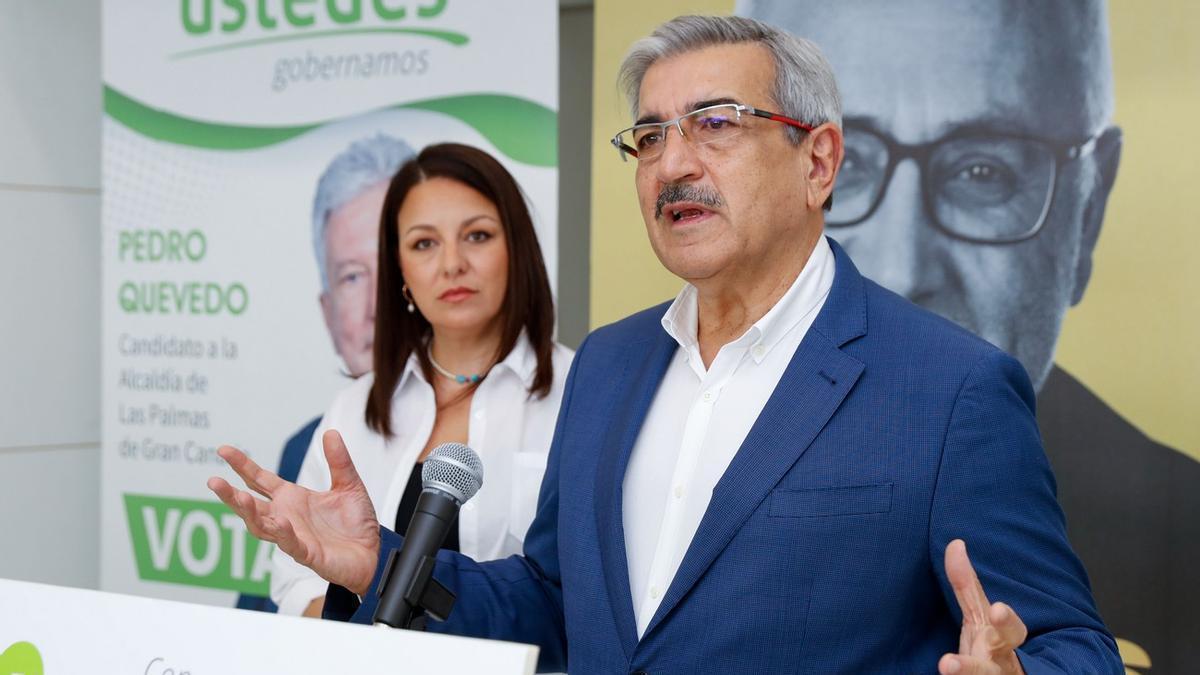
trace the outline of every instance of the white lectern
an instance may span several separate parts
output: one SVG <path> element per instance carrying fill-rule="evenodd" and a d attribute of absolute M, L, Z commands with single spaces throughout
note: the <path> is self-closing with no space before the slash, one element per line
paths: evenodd
<path fill-rule="evenodd" d="M 444 636 L 282 616 L 0 579 L 0 674 L 53 675 L 68 673 L 128 673 L 140 675 L 205 675 L 287 673 L 340 674 L 529 675 L 534 672 L 538 649 L 529 645 Z"/>

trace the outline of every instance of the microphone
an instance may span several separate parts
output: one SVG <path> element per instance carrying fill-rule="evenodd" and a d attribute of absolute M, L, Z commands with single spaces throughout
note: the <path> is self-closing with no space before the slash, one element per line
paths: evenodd
<path fill-rule="evenodd" d="M 374 616 L 374 624 L 397 628 L 423 630 L 426 613 L 439 621 L 447 620 L 456 597 L 432 577 L 436 556 L 463 503 L 473 497 L 482 486 L 483 472 L 482 462 L 474 451 L 461 443 L 445 443 L 435 447 L 425 461 L 422 470 L 422 491 L 407 529 L 403 545 L 390 553 L 383 574 L 379 601 Z"/>

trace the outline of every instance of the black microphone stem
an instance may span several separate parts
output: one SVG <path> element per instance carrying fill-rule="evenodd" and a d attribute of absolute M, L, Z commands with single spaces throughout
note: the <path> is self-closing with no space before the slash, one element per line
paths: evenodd
<path fill-rule="evenodd" d="M 430 582 L 437 583 L 431 579 L 433 559 L 444 540 L 458 513 L 459 505 L 453 497 L 435 489 L 424 489 L 420 495 L 408 528 L 404 544 L 398 551 L 393 550 L 383 575 L 384 581 L 374 619 L 376 623 L 398 628 L 409 629 L 428 607 L 422 607 L 422 599 Z M 424 520 L 424 526 L 414 527 L 414 523 Z"/>

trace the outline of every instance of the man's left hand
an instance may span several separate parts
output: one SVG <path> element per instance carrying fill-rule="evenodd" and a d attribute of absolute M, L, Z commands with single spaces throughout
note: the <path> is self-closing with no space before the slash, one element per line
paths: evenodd
<path fill-rule="evenodd" d="M 940 675 L 1007 675 L 1024 673 L 1015 651 L 1024 641 L 1027 635 L 1027 628 L 1013 609 L 1004 603 L 990 603 L 969 560 L 964 542 L 957 538 L 947 546 L 945 553 L 945 569 L 963 616 L 958 654 L 946 654 L 939 660 L 938 668 Z"/>

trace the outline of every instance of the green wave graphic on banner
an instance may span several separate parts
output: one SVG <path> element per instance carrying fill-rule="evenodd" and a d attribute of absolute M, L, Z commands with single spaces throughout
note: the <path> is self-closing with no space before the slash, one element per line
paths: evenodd
<path fill-rule="evenodd" d="M 468 94 L 393 105 L 383 109 L 410 109 L 431 111 L 454 117 L 475 129 L 501 152 L 515 161 L 539 167 L 554 167 L 557 163 L 557 112 L 530 100 L 499 94 Z M 147 137 L 180 145 L 215 150 L 249 150 L 262 148 L 284 142 L 337 120 L 294 126 L 244 126 L 206 122 L 176 115 L 138 101 L 107 85 L 103 88 L 105 113 L 123 125 Z"/>
<path fill-rule="evenodd" d="M 443 41 L 455 46 L 464 46 L 470 42 L 468 36 L 453 31 L 417 28 L 372 27 L 373 28 L 339 29 L 307 32 L 295 34 L 252 39 L 178 52 L 169 56 L 170 60 L 175 60 L 273 43 L 329 37 L 339 37 L 347 35 L 376 34 L 380 33 L 414 35 Z"/>

